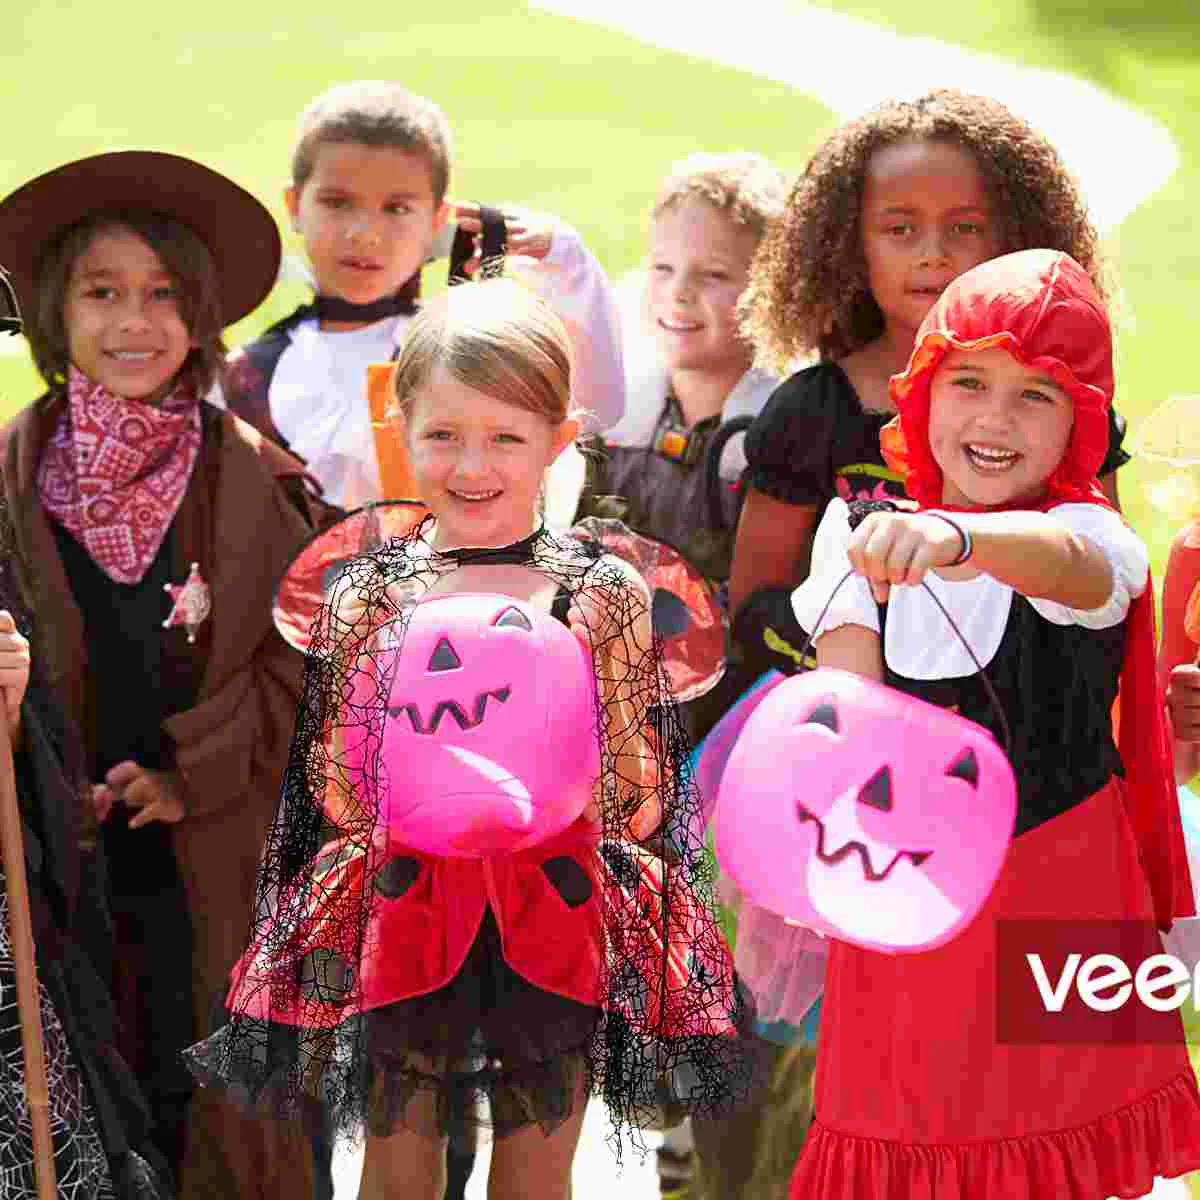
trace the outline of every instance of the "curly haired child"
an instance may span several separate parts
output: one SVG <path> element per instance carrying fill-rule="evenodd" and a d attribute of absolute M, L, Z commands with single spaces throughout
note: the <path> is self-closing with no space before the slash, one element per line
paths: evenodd
<path fill-rule="evenodd" d="M 747 438 L 748 491 L 735 545 L 729 604 L 747 644 L 761 648 L 765 665 L 796 670 L 795 629 L 787 602 L 788 590 L 805 577 L 815 529 L 831 497 L 903 495 L 902 483 L 885 465 L 878 444 L 880 428 L 893 416 L 887 380 L 905 367 L 919 324 L 952 279 L 982 261 L 1024 248 L 1053 248 L 1069 254 L 1085 269 L 1101 297 L 1107 296 L 1099 242 L 1078 189 L 1054 148 L 1026 122 L 992 99 L 939 89 L 912 101 L 888 101 L 831 133 L 791 190 L 785 215 L 759 248 L 743 303 L 745 327 L 763 356 L 782 371 L 799 357 L 816 353 L 819 363 L 795 374 L 778 390 Z M 1124 423 L 1114 415 L 1101 483 L 1115 501 L 1114 470 L 1128 459 L 1120 448 Z"/>
<path fill-rule="evenodd" d="M 983 261 L 1020 249 L 1047 247 L 1069 253 L 1084 269 L 1101 297 L 1107 295 L 1098 239 L 1078 190 L 1054 148 L 1024 121 L 993 99 L 940 89 L 912 101 L 891 100 L 836 129 L 817 150 L 789 194 L 786 210 L 759 247 L 743 302 L 743 325 L 766 364 L 782 372 L 799 359 L 816 355 L 817 363 L 795 373 L 776 391 L 746 437 L 746 495 L 734 547 L 728 598 L 736 637 L 750 667 L 795 672 L 804 640 L 790 605 L 791 589 L 807 576 L 815 531 L 830 500 L 903 498 L 904 482 L 883 460 L 880 433 L 894 415 L 887 381 L 905 368 L 921 323 L 951 280 Z M 801 970 L 814 956 L 795 953 L 806 933 L 743 901 L 738 911 L 738 970 L 757 997 L 760 1018 L 796 1025 L 809 1018 L 822 974 Z M 1115 502 L 1114 472 L 1128 457 L 1120 450 L 1124 422 L 1110 414 L 1108 453 L 1099 471 L 1108 494 Z"/>
<path fill-rule="evenodd" d="M 628 336 L 625 345 L 625 415 L 590 456 L 589 480 L 579 515 L 617 516 L 630 527 L 678 548 L 717 588 L 727 583 L 745 461 L 744 428 L 762 410 L 781 378 L 753 364 L 753 347 L 738 328 L 737 303 L 747 284 L 751 262 L 770 225 L 781 217 L 789 185 L 784 175 L 759 153 L 697 153 L 672 164 L 659 186 L 650 212 L 646 277 L 639 318 L 649 337 Z M 732 1120 L 698 1121 L 694 1133 L 689 1122 L 669 1131 L 657 1156 L 662 1197 L 683 1197 L 691 1187 L 737 1200 L 759 1163 L 759 1130 L 766 1119 L 776 1120 L 770 1091 L 765 1089 Z M 717 686 L 683 706 L 690 733 L 699 740 L 753 678 L 732 661 Z M 788 1113 L 790 1151 L 774 1176 L 781 1197 L 806 1126 Z M 786 1053 L 760 1041 L 764 1060 Z M 766 1198 L 760 1181 L 752 1194 Z M 697 1167 L 705 1182 L 694 1182 Z"/>

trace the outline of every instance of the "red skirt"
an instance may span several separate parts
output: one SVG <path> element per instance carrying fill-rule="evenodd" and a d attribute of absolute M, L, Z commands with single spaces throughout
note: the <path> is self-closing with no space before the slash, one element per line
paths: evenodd
<path fill-rule="evenodd" d="M 1114 780 L 1084 803 L 1015 840 L 989 903 L 966 933 L 935 952 L 890 957 L 833 942 L 822 1014 L 815 1088 L 815 1118 L 792 1179 L 791 1200 L 1089 1200 L 1144 1196 L 1157 1176 L 1173 1177 L 1200 1168 L 1200 1102 L 1178 1011 L 1149 1016 L 1154 1040 L 1128 1038 L 1088 1044 L 1020 1043 L 999 1036 L 1000 1009 L 1011 985 L 998 977 L 997 953 L 1006 921 L 1140 922 L 1147 953 L 1160 951 L 1149 891 L 1125 811 L 1120 780 Z"/>

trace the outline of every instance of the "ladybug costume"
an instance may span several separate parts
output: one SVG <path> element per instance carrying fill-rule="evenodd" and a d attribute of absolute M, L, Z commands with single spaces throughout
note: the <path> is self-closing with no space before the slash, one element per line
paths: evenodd
<path fill-rule="evenodd" d="M 386 1136 L 400 1124 L 438 1137 L 459 1100 L 487 1097 L 497 1136 L 535 1123 L 548 1133 L 566 1118 L 583 1086 L 604 1097 L 618 1127 L 632 1131 L 693 1112 L 719 1116 L 749 1090 L 752 1060 L 741 1034 L 751 1020 L 708 902 L 711 879 L 702 841 L 689 837 L 700 802 L 687 771 L 688 750 L 659 646 L 639 647 L 633 629 L 649 598 L 598 541 L 540 531 L 504 549 L 434 551 L 425 522 L 343 565 L 313 628 L 302 700 L 281 805 L 264 856 L 253 942 L 237 966 L 227 1002 L 229 1023 L 187 1053 L 192 1072 L 245 1107 L 291 1118 L 327 1105 L 337 1130 Z M 424 670 L 402 658 L 417 606 L 458 589 L 454 572 L 471 567 L 470 592 L 484 591 L 490 568 L 526 568 L 557 619 L 587 633 L 596 681 L 599 775 L 588 810 L 566 829 L 518 852 L 446 858 L 400 843 L 381 817 L 388 769 L 420 772 L 420 761 L 385 762 L 379 753 L 389 721 L 408 718 L 422 736 L 484 721 L 489 704 L 515 705 L 518 688 L 479 705 L 445 702 L 415 715 L 394 702 L 391 677 L 364 688 L 365 677 Z M 470 654 L 438 642 L 429 671 L 455 660 L 461 694 L 497 695 L 493 680 L 471 676 Z"/>

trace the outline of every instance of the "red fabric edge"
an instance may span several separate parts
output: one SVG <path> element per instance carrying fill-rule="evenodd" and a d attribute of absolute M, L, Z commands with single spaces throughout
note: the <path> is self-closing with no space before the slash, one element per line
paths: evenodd
<path fill-rule="evenodd" d="M 1126 805 L 1151 891 L 1158 925 L 1166 930 L 1174 919 L 1197 915 L 1175 784 L 1162 690 L 1157 679 L 1154 618 L 1155 601 L 1152 577 L 1141 595 L 1131 605 L 1126 622 L 1126 648 L 1119 688 L 1120 718 L 1119 749 L 1126 773 Z"/>
<path fill-rule="evenodd" d="M 1155 1176 L 1176 1177 L 1200 1168 L 1200 1094 L 1190 1070 L 1139 1101 L 1080 1127 L 999 1140 L 964 1143 L 910 1144 L 841 1133 L 814 1120 L 790 1183 L 789 1200 L 883 1200 L 994 1195 L 1009 1200 L 1045 1200 L 1050 1195 L 1078 1200 L 1082 1197 L 1143 1197 L 1153 1188 Z M 1021 1174 L 1013 1174 L 1017 1164 L 1025 1168 Z"/>

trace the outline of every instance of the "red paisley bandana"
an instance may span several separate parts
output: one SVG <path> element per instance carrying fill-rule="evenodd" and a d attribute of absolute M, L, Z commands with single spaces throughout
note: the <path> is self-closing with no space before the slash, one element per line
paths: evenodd
<path fill-rule="evenodd" d="M 37 477 L 43 506 L 87 551 L 92 560 L 115 582 L 137 584 L 150 567 L 180 506 L 201 445 L 201 418 L 198 400 L 194 393 L 181 385 L 157 407 L 116 396 L 72 367 L 68 379 L 68 404 L 44 452 Z"/>

